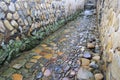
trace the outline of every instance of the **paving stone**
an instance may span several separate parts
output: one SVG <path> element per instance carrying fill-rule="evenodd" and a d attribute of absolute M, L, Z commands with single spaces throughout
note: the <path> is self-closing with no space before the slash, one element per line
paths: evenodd
<path fill-rule="evenodd" d="M 66 77 L 61 80 L 71 80 L 67 77 Z"/>
<path fill-rule="evenodd" d="M 90 44 L 88 39 L 92 39 L 96 35 L 92 33 L 96 32 L 93 27 L 95 23 L 94 22 L 96 21 L 93 21 L 94 17 L 95 16 L 91 16 L 91 17 L 84 19 L 82 18 L 84 17 L 80 17 L 74 21 L 73 21 L 69 23 L 61 29 L 54 34 L 42 41 L 39 46 L 34 49 L 30 51 L 25 53 L 27 56 L 24 55 L 24 54 L 19 57 L 23 56 L 21 60 L 16 59 L 17 64 L 16 62 L 13 66 L 14 69 L 10 70 L 7 74 L 4 72 L 5 75 L 9 77 L 10 76 L 13 74 L 14 75 L 13 78 L 17 80 L 17 79 L 30 80 L 77 80 L 77 78 L 80 80 L 84 79 L 87 80 L 93 80 L 95 79 L 90 79 L 95 77 L 95 74 L 93 77 L 93 73 L 96 74 L 100 71 L 98 67 L 97 60 L 99 60 L 100 56 L 99 57 L 95 55 L 91 51 L 94 51 L 95 49 L 95 45 L 93 44 L 96 44 L 95 40 L 91 40 L 90 42 L 94 41 L 91 45 L 91 42 Z M 19 10 L 19 8 L 26 8 L 30 5 L 32 9 L 34 4 L 35 5 L 37 4 L 33 2 L 27 5 L 25 0 L 25 4 L 19 4 L 19 2 L 17 2 L 13 0 L 13 1 L 9 2 L 11 7 L 11 3 L 15 3 L 16 10 L 15 11 L 11 9 L 8 19 L 9 26 L 7 23 L 7 28 L 10 30 L 14 30 L 15 25 L 11 24 L 10 25 L 10 21 L 16 21 L 21 29 L 20 31 L 22 32 L 25 30 L 21 30 L 24 28 L 29 30 L 29 26 L 33 25 L 32 26 L 31 32 L 40 26 L 38 23 L 35 17 L 41 17 L 37 15 L 39 13 L 35 10 L 30 11 L 24 10 L 26 11 Z M 47 17 L 43 11 L 42 14 L 42 18 L 45 20 Z M 47 21 L 43 21 L 39 24 L 43 24 L 43 25 L 47 24 Z M 56 15 L 59 19 L 59 11 L 60 10 L 56 11 Z M 43 27 L 45 28 L 41 27 L 44 32 L 44 28 L 46 29 L 49 27 Z M 54 16 L 51 10 L 51 17 Z M 45 5 L 42 4 L 43 8 L 45 8 Z M 16 31 L 12 31 L 12 34 L 16 33 L 14 32 Z M 34 17 L 31 17 L 31 12 Z M 98 69 L 98 71 L 95 71 L 95 69 Z M 51 19 L 51 23 L 52 21 L 54 19 Z M 17 71 L 19 73 L 14 73 Z M 67 39 L 65 38 L 63 37 L 67 37 Z M 89 42 L 89 46 L 87 45 Z M 93 32 L 91 31 L 92 29 L 93 31 Z M 91 52 L 87 51 L 90 50 L 90 51 Z M 13 70 L 16 69 L 18 70 Z M 12 25 L 12 29 L 11 27 Z"/>
<path fill-rule="evenodd" d="M 97 69 L 99 66 L 94 62 L 96 61 L 92 61 L 89 65 L 91 67 Z"/>

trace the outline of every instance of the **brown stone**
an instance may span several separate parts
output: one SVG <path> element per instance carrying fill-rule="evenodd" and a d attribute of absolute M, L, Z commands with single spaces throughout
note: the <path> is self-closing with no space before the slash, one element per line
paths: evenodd
<path fill-rule="evenodd" d="M 46 54 L 43 56 L 47 59 L 51 59 L 53 56 L 53 54 Z"/>
<path fill-rule="evenodd" d="M 37 55 L 39 56 L 34 56 L 31 58 L 35 59 L 39 59 L 43 56 Z"/>
<path fill-rule="evenodd" d="M 92 43 L 87 43 L 87 48 L 91 49 L 95 48 L 95 45 Z"/>
<path fill-rule="evenodd" d="M 100 60 L 100 56 L 94 56 L 92 59 L 96 61 L 99 61 Z"/>
<path fill-rule="evenodd" d="M 0 31 L 3 32 L 5 31 L 5 29 L 4 25 L 2 21 L 0 21 Z"/>
<path fill-rule="evenodd" d="M 98 73 L 96 74 L 95 75 L 95 80 L 102 80 L 104 76 L 102 75 L 104 74 Z"/>
<path fill-rule="evenodd" d="M 82 65 L 83 66 L 88 66 L 90 64 L 90 60 L 88 59 L 83 58 L 81 59 Z"/>
<path fill-rule="evenodd" d="M 13 74 L 12 77 L 13 80 L 23 80 L 23 76 L 20 74 Z"/>
<path fill-rule="evenodd" d="M 7 29 L 12 30 L 14 29 L 11 25 L 8 20 L 4 20 L 4 24 Z"/>

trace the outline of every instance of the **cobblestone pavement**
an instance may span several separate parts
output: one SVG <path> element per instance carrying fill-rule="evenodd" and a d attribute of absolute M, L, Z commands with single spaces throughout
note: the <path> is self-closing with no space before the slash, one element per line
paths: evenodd
<path fill-rule="evenodd" d="M 30 51 L 26 52 L 25 52 L 19 57 L 15 59 L 8 65 L 3 65 L 5 66 L 0 69 L 0 80 L 103 80 L 104 77 L 102 73 L 103 63 L 103 62 L 101 59 L 101 51 L 99 43 L 99 34 L 96 26 L 96 22 L 95 15 L 91 16 L 89 16 L 87 17 L 81 16 L 79 17 L 75 20 L 68 23 L 60 29 L 47 38 L 42 42 L 37 47 Z"/>

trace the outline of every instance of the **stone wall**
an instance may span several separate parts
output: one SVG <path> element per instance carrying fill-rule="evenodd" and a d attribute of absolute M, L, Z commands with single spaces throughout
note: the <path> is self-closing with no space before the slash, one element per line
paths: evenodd
<path fill-rule="evenodd" d="M 103 58 L 106 64 L 107 69 L 106 70 L 106 80 L 120 80 L 120 74 L 119 76 L 120 70 L 120 0 L 98 0 L 98 15 L 99 15 L 98 17 L 100 25 L 99 26 L 100 31 L 101 35 L 101 37 L 100 37 L 102 42 L 103 50 Z"/>
<path fill-rule="evenodd" d="M 35 44 L 39 44 L 39 41 L 48 35 L 56 30 L 68 21 L 72 19 L 76 16 L 78 11 L 84 8 L 84 0 L 0 0 L 0 46 L 0 64 L 7 59 L 8 60 L 17 55 L 18 56 L 20 51 L 27 50 L 32 46 Z"/>
<path fill-rule="evenodd" d="M 43 26 L 45 26 L 52 23 L 64 18 L 72 13 L 73 13 L 77 10 L 81 8 L 83 8 L 83 4 L 84 0 L 70 0 L 72 1 L 66 0 L 21 0 L 23 1 L 19 0 L 2 0 L 4 1 L 0 1 L 0 26 L 0 41 L 8 41 L 12 38 L 13 40 L 13 36 L 15 38 L 22 38 L 26 36 L 30 36 L 32 33 L 32 31 Z"/>

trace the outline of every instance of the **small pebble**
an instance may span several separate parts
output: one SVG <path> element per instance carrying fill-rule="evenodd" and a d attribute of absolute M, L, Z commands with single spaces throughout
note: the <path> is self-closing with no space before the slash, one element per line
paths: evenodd
<path fill-rule="evenodd" d="M 104 76 L 102 75 L 104 74 L 98 73 L 96 74 L 95 75 L 95 80 L 102 80 Z"/>
<path fill-rule="evenodd" d="M 98 65 L 94 62 L 96 61 L 92 61 L 89 66 L 96 69 L 97 67 L 98 69 Z"/>
<path fill-rule="evenodd" d="M 71 77 L 75 76 L 76 72 L 72 70 L 71 72 L 70 70 L 70 75 Z"/>
<path fill-rule="evenodd" d="M 45 76 L 47 77 L 51 75 L 51 71 L 48 69 L 46 69 L 44 73 L 44 77 Z"/>
<path fill-rule="evenodd" d="M 94 56 L 92 59 L 96 61 L 99 61 L 100 60 L 100 56 Z"/>
<path fill-rule="evenodd" d="M 39 72 L 36 77 L 38 79 L 42 78 L 43 75 L 42 72 Z"/>
<path fill-rule="evenodd" d="M 82 65 L 83 66 L 88 66 L 90 64 L 90 60 L 88 59 L 83 58 L 81 59 Z"/>
<path fill-rule="evenodd" d="M 83 55 L 84 58 L 88 58 L 88 59 L 92 57 L 91 53 L 87 51 L 85 51 Z"/>
<path fill-rule="evenodd" d="M 94 49 L 95 47 L 96 46 L 92 43 L 87 43 L 87 48 L 90 49 Z"/>

